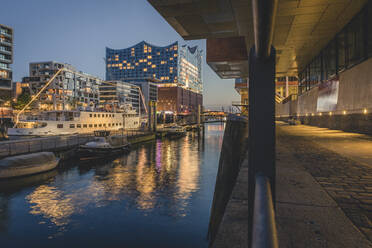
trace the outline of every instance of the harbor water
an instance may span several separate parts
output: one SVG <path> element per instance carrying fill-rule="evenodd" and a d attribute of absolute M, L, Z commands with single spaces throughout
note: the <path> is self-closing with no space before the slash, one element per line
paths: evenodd
<path fill-rule="evenodd" d="M 115 158 L 103 160 L 85 161 L 74 160 L 62 163 L 58 169 L 42 174 L 12 180 L 0 181 L 0 247 L 150 247 L 188 247 L 208 247 L 207 235 L 210 212 L 212 202 L 220 152 L 223 138 L 224 124 L 206 124 L 203 134 L 189 131 L 185 137 L 159 140 L 134 147 L 130 153 Z"/>

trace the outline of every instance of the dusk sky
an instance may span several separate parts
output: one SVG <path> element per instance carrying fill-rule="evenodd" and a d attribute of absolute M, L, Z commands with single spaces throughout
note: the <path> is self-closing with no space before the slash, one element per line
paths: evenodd
<path fill-rule="evenodd" d="M 13 0 L 11 1 L 4 1 L 0 4 L 4 10 L 1 15 L 0 23 L 10 26 L 14 29 L 14 48 L 13 81 L 20 81 L 22 77 L 28 75 L 28 62 L 47 61 L 52 60 L 71 64 L 79 70 L 103 78 L 105 73 L 105 47 L 120 49 L 133 45 L 143 40 L 153 45 L 164 46 L 178 40 L 180 44 L 199 45 L 203 50 L 204 105 L 231 105 L 231 101 L 240 99 L 235 91 L 233 80 L 221 80 L 210 68 L 205 61 L 205 40 L 189 41 L 185 42 L 182 38 L 160 15 L 146 0 L 69 0 L 59 1 L 37 0 Z"/>

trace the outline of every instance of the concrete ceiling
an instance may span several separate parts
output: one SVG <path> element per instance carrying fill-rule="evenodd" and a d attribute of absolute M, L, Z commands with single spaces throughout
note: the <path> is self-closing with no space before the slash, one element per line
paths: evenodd
<path fill-rule="evenodd" d="M 333 38 L 336 33 L 340 31 L 363 6 L 368 0 L 278 0 L 278 6 L 275 24 L 274 37 L 273 44 L 277 50 L 277 75 L 295 75 Z M 240 36 L 244 36 L 247 50 L 247 52 L 254 42 L 251 4 L 251 0 L 147 0 L 185 40 L 197 39 L 222 38 Z M 239 75 L 243 77 L 247 75 Z"/>

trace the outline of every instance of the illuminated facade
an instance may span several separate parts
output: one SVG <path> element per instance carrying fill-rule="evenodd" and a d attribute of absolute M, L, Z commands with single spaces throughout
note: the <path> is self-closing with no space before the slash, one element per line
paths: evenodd
<path fill-rule="evenodd" d="M 154 46 L 143 41 L 131 47 L 123 49 L 114 49 L 106 48 L 106 80 L 139 81 L 143 81 L 143 79 L 157 79 L 159 82 L 159 87 L 172 87 L 177 86 L 201 94 L 203 89 L 201 71 L 202 51 L 197 46 L 191 47 L 184 45 L 180 47 L 177 41 L 167 46 L 163 47 Z"/>
<path fill-rule="evenodd" d="M 123 107 L 125 105 L 129 105 L 135 109 L 139 114 L 141 101 L 139 90 L 140 92 L 140 87 L 136 85 L 120 81 L 110 81 L 108 82 L 104 82 L 99 86 L 100 102 L 101 106 L 117 108 Z"/>
<path fill-rule="evenodd" d="M 10 66 L 13 62 L 13 29 L 4 25 L 0 24 L 0 101 L 1 106 L 6 100 L 10 100 L 11 95 L 12 83 L 12 71 Z"/>
<path fill-rule="evenodd" d="M 29 85 L 31 95 L 37 94 L 41 89 L 60 68 L 67 68 L 69 71 L 62 71 L 39 97 L 38 106 L 39 109 L 48 110 L 55 109 L 59 110 L 79 107 L 96 107 L 99 103 L 99 86 L 103 81 L 103 80 L 85 73 L 78 71 L 72 66 L 68 64 L 51 61 L 46 62 L 40 62 L 30 63 L 29 68 L 30 77 L 24 77 L 22 82 Z"/>

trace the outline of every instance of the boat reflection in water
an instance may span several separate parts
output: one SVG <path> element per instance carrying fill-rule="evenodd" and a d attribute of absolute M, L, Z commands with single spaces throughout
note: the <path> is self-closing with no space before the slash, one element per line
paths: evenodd
<path fill-rule="evenodd" d="M 114 246 L 133 247 L 208 247 L 206 236 L 217 168 L 224 127 L 220 123 L 218 128 L 208 128 L 217 124 L 210 124 L 205 127 L 204 136 L 190 131 L 186 136 L 171 140 L 165 139 L 141 145 L 127 154 L 110 161 L 96 161 L 87 163 L 75 162 L 59 169 L 57 174 L 46 180 L 19 188 L 14 192 L 7 192 L 0 187 L 0 242 L 13 247 L 23 247 L 33 241 L 36 247 L 110 247 Z M 7 213 L 6 217 L 1 216 L 5 208 Z M 3 205 L 1 199 L 6 199 Z"/>

